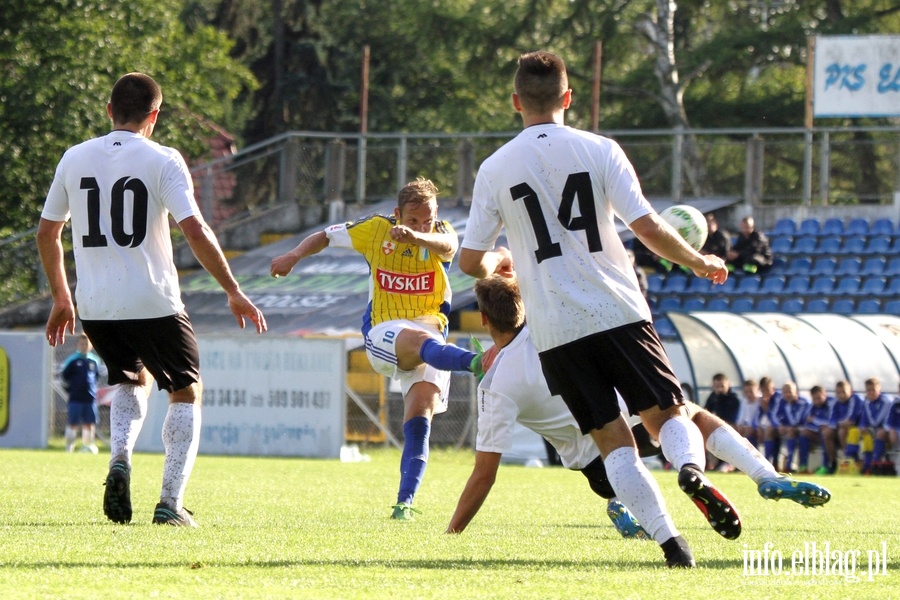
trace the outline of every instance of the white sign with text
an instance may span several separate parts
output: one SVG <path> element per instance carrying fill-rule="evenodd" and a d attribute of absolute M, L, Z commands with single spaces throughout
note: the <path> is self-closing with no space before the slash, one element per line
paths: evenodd
<path fill-rule="evenodd" d="M 217 335 L 198 337 L 201 362 L 201 376 L 204 384 L 200 454 L 208 454 L 337 458 L 344 440 L 345 430 L 345 404 L 346 356 L 344 340 L 264 336 L 258 337 Z M 136 447 L 138 451 L 160 452 L 164 450 L 160 436 L 168 402 L 167 394 L 154 388 L 148 406 L 148 415 Z"/>
<path fill-rule="evenodd" d="M 819 36 L 815 38 L 813 98 L 813 116 L 818 117 L 861 117 L 900 116 L 900 35 L 862 35 L 857 36 Z"/>

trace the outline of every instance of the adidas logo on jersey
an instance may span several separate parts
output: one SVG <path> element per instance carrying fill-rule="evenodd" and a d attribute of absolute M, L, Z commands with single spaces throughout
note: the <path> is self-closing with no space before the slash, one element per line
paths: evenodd
<path fill-rule="evenodd" d="M 410 258 L 413 257 L 413 253 L 411 248 L 407 248 L 401 255 L 401 256 Z"/>

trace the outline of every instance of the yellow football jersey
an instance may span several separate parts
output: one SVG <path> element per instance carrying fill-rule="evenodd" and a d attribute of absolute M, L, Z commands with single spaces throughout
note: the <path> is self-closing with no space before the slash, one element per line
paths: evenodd
<path fill-rule="evenodd" d="M 333 225 L 325 230 L 330 243 L 338 247 L 352 248 L 364 256 L 368 262 L 371 276 L 369 282 L 369 305 L 364 319 L 363 332 L 367 331 L 371 326 L 390 320 L 404 319 L 411 320 L 430 317 L 434 318 L 442 330 L 446 330 L 452 295 L 448 274 L 450 263 L 417 245 L 397 242 L 392 239 L 389 232 L 396 223 L 396 218 L 379 215 L 373 215 L 351 223 Z M 451 225 L 445 221 L 435 221 L 433 232 L 456 234 Z"/>

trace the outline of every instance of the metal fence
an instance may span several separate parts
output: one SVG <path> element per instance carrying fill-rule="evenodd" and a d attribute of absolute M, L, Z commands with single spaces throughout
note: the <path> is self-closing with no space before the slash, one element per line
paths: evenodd
<path fill-rule="evenodd" d="M 752 206 L 781 205 L 824 206 L 854 204 L 892 204 L 894 192 L 900 188 L 900 127 L 848 127 L 830 128 L 609 131 L 601 133 L 616 140 L 629 156 L 640 178 L 645 195 L 680 200 L 712 196 L 742 198 Z M 194 169 L 201 206 L 213 224 L 221 224 L 223 216 L 244 215 L 265 206 L 294 202 L 304 206 L 324 206 L 330 201 L 365 203 L 392 197 L 406 181 L 420 175 L 433 179 L 445 195 L 470 200 L 477 164 L 514 136 L 516 132 L 498 133 L 427 134 L 353 134 L 290 132 Z"/>

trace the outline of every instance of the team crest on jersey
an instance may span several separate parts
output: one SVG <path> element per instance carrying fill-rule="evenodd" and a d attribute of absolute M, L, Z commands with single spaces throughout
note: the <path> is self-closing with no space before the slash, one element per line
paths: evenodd
<path fill-rule="evenodd" d="M 382 253 L 387 256 L 391 255 L 394 251 L 396 247 L 395 243 L 389 240 L 385 240 L 382 244 Z"/>

